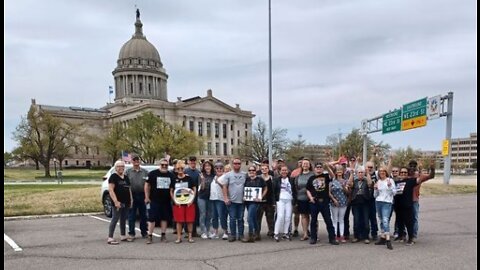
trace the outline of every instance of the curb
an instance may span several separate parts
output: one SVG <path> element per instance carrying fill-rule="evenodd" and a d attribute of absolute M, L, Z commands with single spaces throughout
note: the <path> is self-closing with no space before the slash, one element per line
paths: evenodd
<path fill-rule="evenodd" d="M 4 217 L 4 221 L 23 220 L 43 219 L 50 218 L 64 218 L 69 217 L 86 216 L 103 214 L 103 212 L 92 212 L 90 213 L 81 213 L 61 214 L 42 215 L 22 216 Z"/>

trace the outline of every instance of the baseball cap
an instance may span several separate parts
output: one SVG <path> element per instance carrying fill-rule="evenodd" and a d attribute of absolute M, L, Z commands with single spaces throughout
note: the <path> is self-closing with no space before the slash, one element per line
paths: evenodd
<path fill-rule="evenodd" d="M 140 159 L 139 155 L 135 154 L 132 155 L 132 160 L 140 160 Z"/>

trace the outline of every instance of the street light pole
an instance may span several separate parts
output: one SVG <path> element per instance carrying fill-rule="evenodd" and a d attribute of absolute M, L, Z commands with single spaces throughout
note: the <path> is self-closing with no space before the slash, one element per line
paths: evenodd
<path fill-rule="evenodd" d="M 272 102 L 272 69 L 271 48 L 271 0 L 268 0 L 269 24 L 269 140 L 268 149 L 269 167 L 271 168 L 273 164 L 272 155 Z"/>

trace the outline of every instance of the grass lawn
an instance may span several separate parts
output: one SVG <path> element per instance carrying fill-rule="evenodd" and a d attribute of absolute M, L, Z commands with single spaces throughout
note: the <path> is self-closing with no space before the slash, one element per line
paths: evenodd
<path fill-rule="evenodd" d="M 58 185 L 53 184 L 51 185 L 41 184 L 43 185 L 27 184 L 25 185 L 4 185 L 4 217 L 10 216 L 37 215 L 67 213 L 92 212 L 99 212 L 104 210 L 100 200 L 100 186 L 72 185 L 68 184 Z"/>
<path fill-rule="evenodd" d="M 4 180 L 10 181 L 21 180 L 27 180 L 44 179 L 55 180 L 55 172 L 52 168 L 50 172 L 53 178 L 44 178 L 44 170 L 27 169 L 23 168 L 19 169 L 8 168 L 4 168 Z M 105 174 L 107 170 L 100 170 L 78 169 L 70 169 L 62 171 L 63 175 L 63 179 L 74 179 L 97 180 L 101 180 Z"/>
<path fill-rule="evenodd" d="M 456 194 L 473 193 L 477 193 L 477 186 L 475 185 L 448 185 L 433 183 L 424 183 L 426 184 L 422 184 L 420 191 L 421 196 L 422 195 L 435 195 Z"/>

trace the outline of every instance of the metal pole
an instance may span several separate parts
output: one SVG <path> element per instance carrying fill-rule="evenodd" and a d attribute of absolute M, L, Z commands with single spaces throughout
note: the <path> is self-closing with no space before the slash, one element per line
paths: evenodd
<path fill-rule="evenodd" d="M 364 135 L 363 146 L 363 153 L 362 160 L 363 166 L 366 166 L 367 154 L 367 147 L 368 135 L 366 134 Z"/>
<path fill-rule="evenodd" d="M 451 143 L 452 127 L 453 105 L 453 92 L 449 92 L 447 96 L 448 104 L 447 114 L 446 125 L 446 140 L 448 140 L 448 155 L 445 157 L 444 162 L 444 184 L 448 185 L 449 183 L 451 171 Z"/>
<path fill-rule="evenodd" d="M 269 166 L 271 169 L 273 164 L 272 155 L 272 72 L 271 41 L 271 0 L 269 0 L 268 2 L 269 8 L 268 6 L 269 16 L 269 139 L 268 150 Z"/>

